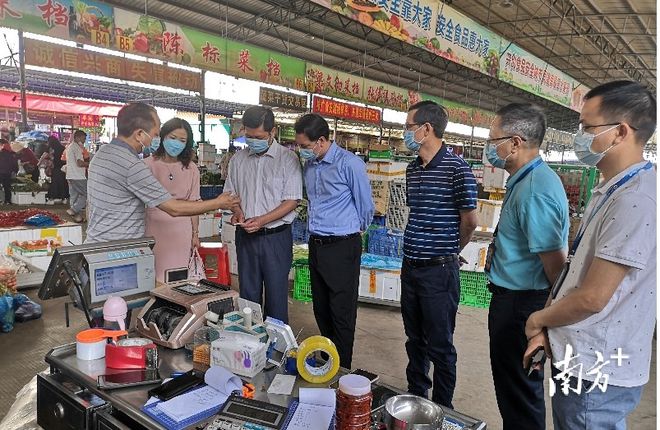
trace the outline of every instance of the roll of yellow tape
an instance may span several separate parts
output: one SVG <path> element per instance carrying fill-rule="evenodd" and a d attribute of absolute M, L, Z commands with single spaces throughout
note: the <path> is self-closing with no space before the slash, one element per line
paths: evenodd
<path fill-rule="evenodd" d="M 298 372 L 303 379 L 310 383 L 319 384 L 327 383 L 339 372 L 340 362 L 336 347 L 330 339 L 322 336 L 313 336 L 304 340 L 299 346 L 296 360 Z M 325 352 L 329 357 L 328 361 L 323 365 L 319 367 L 314 367 L 307 363 L 307 357 L 318 351 Z"/>

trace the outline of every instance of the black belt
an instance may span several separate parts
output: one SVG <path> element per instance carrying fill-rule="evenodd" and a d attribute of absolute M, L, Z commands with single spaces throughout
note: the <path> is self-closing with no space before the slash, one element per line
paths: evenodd
<path fill-rule="evenodd" d="M 272 228 L 262 228 L 254 232 L 250 233 L 246 231 L 243 229 L 244 232 L 248 234 L 255 235 L 268 235 L 278 233 L 283 231 L 290 227 L 290 224 L 282 224 L 282 225 Z"/>
<path fill-rule="evenodd" d="M 505 295 L 509 294 L 526 295 L 530 295 L 541 294 L 548 295 L 550 291 L 549 289 L 538 290 L 534 289 L 522 290 L 514 290 L 506 288 L 500 287 L 490 282 L 489 281 L 488 286 L 489 291 L 494 295 Z"/>
<path fill-rule="evenodd" d="M 430 266 L 434 266 L 458 261 L 458 256 L 455 254 L 450 254 L 450 255 L 435 257 L 427 259 L 412 259 L 404 256 L 403 262 L 407 264 L 414 268 L 426 267 Z"/>
<path fill-rule="evenodd" d="M 321 245 L 330 244 L 349 239 L 357 237 L 360 237 L 360 233 L 352 233 L 354 234 L 335 236 L 328 236 L 310 235 L 310 243 L 313 243 Z"/>

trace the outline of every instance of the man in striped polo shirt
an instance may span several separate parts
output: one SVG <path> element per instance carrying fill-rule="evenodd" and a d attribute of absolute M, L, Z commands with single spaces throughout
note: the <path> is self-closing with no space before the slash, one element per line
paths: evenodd
<path fill-rule="evenodd" d="M 406 174 L 407 190 L 407 201 L 410 211 L 404 237 L 404 257 L 401 278 L 401 308 L 407 340 L 406 346 L 409 362 L 406 370 L 409 392 L 424 397 L 433 385 L 432 401 L 451 408 L 456 379 L 456 351 L 453 345 L 453 336 L 459 299 L 459 252 L 469 242 L 477 223 L 476 210 L 477 185 L 470 168 L 464 160 L 448 150 L 442 139 L 448 120 L 447 112 L 442 106 L 430 101 L 424 101 L 412 106 L 409 110 L 405 126 L 404 139 L 407 148 L 418 152 L 418 157 L 408 166 Z M 433 381 L 428 376 L 430 361 L 434 364 Z"/>
<path fill-rule="evenodd" d="M 88 172 L 88 197 L 89 219 L 85 243 L 93 243 L 125 239 L 143 238 L 145 231 L 145 207 L 157 207 L 173 216 L 192 216 L 219 209 L 230 209 L 241 203 L 238 197 L 225 193 L 212 200 L 193 202 L 174 199 L 158 181 L 138 155 L 155 141 L 159 144 L 160 121 L 156 111 L 153 107 L 143 103 L 134 103 L 124 106 L 119 112 L 117 118 L 118 137 L 114 139 L 108 144 L 102 146 L 91 161 Z"/>

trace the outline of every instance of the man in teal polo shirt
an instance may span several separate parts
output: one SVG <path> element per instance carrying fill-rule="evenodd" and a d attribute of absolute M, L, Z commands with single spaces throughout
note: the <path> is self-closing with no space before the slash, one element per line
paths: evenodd
<path fill-rule="evenodd" d="M 546 129 L 546 119 L 542 109 L 530 104 L 510 104 L 499 110 L 491 128 L 485 152 L 488 161 L 495 167 L 503 168 L 509 173 L 500 221 L 496 230 L 486 266 L 492 298 L 489 313 L 490 358 L 498 405 L 503 421 L 503 429 L 545 429 L 545 410 L 542 372 L 535 373 L 530 378 L 520 363 L 527 346 L 525 323 L 530 314 L 543 308 L 549 296 L 549 289 L 560 273 L 566 257 L 569 219 L 567 198 L 560 179 L 540 157 L 539 151 Z"/>

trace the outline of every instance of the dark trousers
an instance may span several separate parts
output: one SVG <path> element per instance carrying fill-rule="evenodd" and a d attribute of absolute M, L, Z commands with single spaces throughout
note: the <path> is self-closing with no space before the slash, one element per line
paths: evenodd
<path fill-rule="evenodd" d="M 0 185 L 1 183 L 4 189 L 4 203 L 11 203 L 12 192 L 11 191 L 12 178 L 11 174 L 0 174 Z"/>
<path fill-rule="evenodd" d="M 409 362 L 406 371 L 409 393 L 424 397 L 428 397 L 428 390 L 433 386 L 432 399 L 435 403 L 452 408 L 452 402 L 456 381 L 456 367 L 457 355 L 453 343 L 453 337 L 459 298 L 459 267 L 457 262 L 450 262 L 433 266 L 414 268 L 404 261 L 401 278 L 401 309 L 405 332 L 407 337 L 406 348 Z M 430 362 L 434 364 L 433 381 L 429 378 Z"/>
<path fill-rule="evenodd" d="M 362 243 L 360 235 L 332 243 L 320 244 L 311 239 L 309 243 L 309 262 L 312 293 L 315 318 L 321 334 L 331 340 L 337 348 L 339 354 L 341 366 L 351 370 L 357 311 L 357 305 Z"/>
<path fill-rule="evenodd" d="M 240 227 L 236 229 L 236 244 L 240 293 L 240 297 L 264 305 L 264 315 L 272 317 L 288 323 L 288 276 L 291 268 L 293 240 L 290 226 L 282 231 L 267 235 L 260 233 L 249 234 Z"/>
<path fill-rule="evenodd" d="M 536 291 L 531 290 L 517 291 L 491 286 L 491 290 L 494 294 L 491 301 L 488 320 L 489 328 L 491 365 L 498 405 L 503 421 L 503 430 L 534 430 L 545 429 L 545 409 L 543 385 L 543 372 L 535 372 L 535 378 L 529 378 L 522 365 L 522 359 L 528 343 L 525 333 L 525 325 L 528 318 L 532 313 L 544 307 L 549 295 L 548 290 Z"/>

